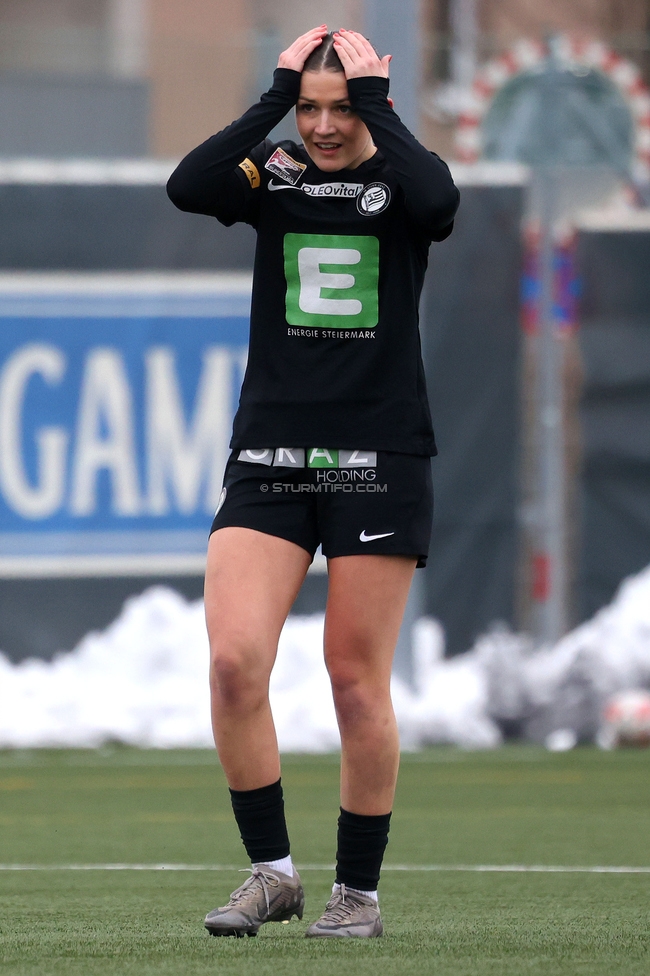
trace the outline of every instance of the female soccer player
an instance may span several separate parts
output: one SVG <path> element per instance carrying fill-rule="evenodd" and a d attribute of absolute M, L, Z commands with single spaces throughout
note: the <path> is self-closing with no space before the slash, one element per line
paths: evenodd
<path fill-rule="evenodd" d="M 397 778 L 399 745 L 389 686 L 394 650 L 414 569 L 426 563 L 432 512 L 430 458 L 435 452 L 419 344 L 418 305 L 430 244 L 450 234 L 459 197 L 446 164 L 419 144 L 394 112 L 388 94 L 389 55 L 381 58 L 363 35 L 346 29 L 330 34 L 324 24 L 300 36 L 280 57 L 271 89 L 237 121 L 190 152 L 168 181 L 169 198 L 182 210 L 216 216 L 225 226 L 244 220 L 257 230 L 249 353 L 220 504 L 212 526 L 205 583 L 215 742 L 230 788 L 234 813 L 253 871 L 225 905 L 209 913 L 204 924 L 212 935 L 255 935 L 263 922 L 302 918 L 305 894 L 292 862 L 284 812 L 278 748 L 267 692 L 280 632 L 319 544 L 328 561 L 329 581 L 324 646 L 341 738 L 341 796 L 335 885 L 323 915 L 306 930 L 309 937 L 377 937 L 383 932 L 376 894 Z M 294 105 L 301 142 L 270 142 L 266 136 Z"/>

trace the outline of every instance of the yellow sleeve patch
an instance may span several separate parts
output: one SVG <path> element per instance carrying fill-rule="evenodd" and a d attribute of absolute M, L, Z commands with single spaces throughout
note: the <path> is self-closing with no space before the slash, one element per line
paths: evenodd
<path fill-rule="evenodd" d="M 238 165 L 245 173 L 253 190 L 261 185 L 261 180 L 259 172 L 256 166 L 250 159 L 247 158 Z"/>

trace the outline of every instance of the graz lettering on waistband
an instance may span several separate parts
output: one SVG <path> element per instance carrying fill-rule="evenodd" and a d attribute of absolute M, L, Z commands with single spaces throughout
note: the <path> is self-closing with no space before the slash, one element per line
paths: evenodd
<path fill-rule="evenodd" d="M 298 468 L 337 469 L 343 469 L 367 467 L 376 467 L 377 461 L 377 452 L 357 449 L 303 448 L 282 448 L 246 449 L 239 452 L 237 460 L 247 463 L 261 464 L 267 466 Z"/>

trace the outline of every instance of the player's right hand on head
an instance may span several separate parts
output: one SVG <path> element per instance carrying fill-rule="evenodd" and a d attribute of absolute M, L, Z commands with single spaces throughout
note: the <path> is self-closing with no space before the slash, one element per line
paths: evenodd
<path fill-rule="evenodd" d="M 321 43 L 323 38 L 328 32 L 327 25 L 323 25 L 312 29 L 299 37 L 283 52 L 280 55 L 277 67 L 291 69 L 300 72 L 303 70 L 304 64 L 307 58 Z"/>

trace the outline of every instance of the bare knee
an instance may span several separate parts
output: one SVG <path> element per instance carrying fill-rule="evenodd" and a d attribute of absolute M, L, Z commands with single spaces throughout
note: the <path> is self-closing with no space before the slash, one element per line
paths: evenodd
<path fill-rule="evenodd" d="M 232 638 L 213 641 L 211 649 L 210 684 L 213 699 L 223 707 L 239 710 L 251 711 L 262 705 L 267 700 L 270 670 L 263 665 L 264 656 L 253 641 Z"/>
<path fill-rule="evenodd" d="M 359 667 L 348 661 L 329 660 L 328 667 L 336 711 L 340 725 L 345 728 L 351 728 L 377 719 L 390 704 L 390 692 L 388 683 L 381 680 L 365 667 Z"/>

